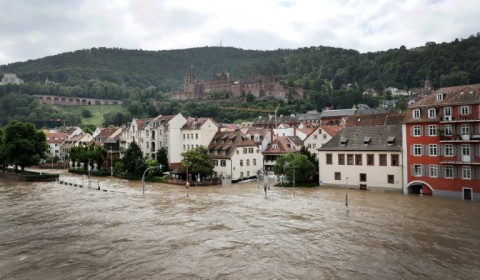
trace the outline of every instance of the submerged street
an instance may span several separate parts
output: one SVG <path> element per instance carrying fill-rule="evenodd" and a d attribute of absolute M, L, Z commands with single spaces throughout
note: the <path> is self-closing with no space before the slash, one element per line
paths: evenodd
<path fill-rule="evenodd" d="M 348 190 L 348 216 L 345 204 L 345 190 L 329 188 L 271 188 L 265 197 L 262 187 L 257 188 L 257 183 L 236 184 L 229 187 L 190 187 L 188 198 L 184 187 L 147 182 L 144 195 L 139 182 L 101 178 L 100 185 L 107 192 L 55 183 L 0 182 L 0 279 L 304 279 L 472 279 L 480 275 L 480 204 L 476 202 L 369 191 Z M 61 175 L 61 179 L 81 183 L 81 177 L 73 175 Z"/>

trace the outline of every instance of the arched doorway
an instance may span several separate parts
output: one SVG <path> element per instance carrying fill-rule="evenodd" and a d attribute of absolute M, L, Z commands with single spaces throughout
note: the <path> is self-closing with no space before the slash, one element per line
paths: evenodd
<path fill-rule="evenodd" d="M 432 195 L 433 193 L 433 189 L 429 185 L 424 182 L 420 181 L 416 181 L 409 183 L 409 185 L 407 187 L 407 194 L 417 194 Z"/>

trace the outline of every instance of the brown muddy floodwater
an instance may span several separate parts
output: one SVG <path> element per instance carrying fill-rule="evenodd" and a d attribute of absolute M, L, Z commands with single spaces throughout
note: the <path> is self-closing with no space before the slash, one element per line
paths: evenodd
<path fill-rule="evenodd" d="M 346 215 L 345 190 L 322 188 L 272 188 L 265 197 L 262 189 L 257 189 L 257 183 L 239 184 L 228 187 L 191 187 L 188 199 L 183 187 L 148 183 L 143 195 L 138 182 L 132 183 L 115 179 L 101 179 L 100 186 L 114 191 L 102 191 L 53 183 L 0 182 L 0 279 L 480 279 L 480 203 L 476 202 L 378 192 L 348 191 L 350 214 Z M 81 183 L 81 177 L 62 175 L 62 179 Z"/>

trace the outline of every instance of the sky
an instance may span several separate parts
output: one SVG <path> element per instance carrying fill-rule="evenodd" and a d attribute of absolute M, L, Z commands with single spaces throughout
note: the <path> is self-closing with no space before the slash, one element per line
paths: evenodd
<path fill-rule="evenodd" d="M 480 33 L 480 1 L 468 0 L 277 0 L 81 0 L 0 0 L 0 65 L 40 58 L 57 54 L 96 47 L 154 50 L 182 49 L 209 46 L 222 46 L 253 50 L 294 49 L 313 46 L 326 46 L 357 50 L 363 53 L 381 51 L 404 46 L 408 48 L 423 46 L 427 42 L 449 42 Z"/>

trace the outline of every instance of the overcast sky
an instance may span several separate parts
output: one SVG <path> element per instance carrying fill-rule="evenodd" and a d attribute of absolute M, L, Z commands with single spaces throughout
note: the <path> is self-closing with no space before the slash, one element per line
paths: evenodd
<path fill-rule="evenodd" d="M 323 45 L 357 50 L 361 52 L 376 51 L 398 48 L 403 45 L 409 48 L 421 46 L 430 40 L 439 43 L 468 37 L 480 31 L 480 1 L 472 0 L 274 0 L 244 0 L 240 1 L 220 0 L 68 0 L 0 0 L 0 65 L 48 56 L 66 52 L 95 47 L 116 47 L 129 49 L 160 50 L 180 49 L 209 46 L 230 46 L 244 49 L 271 50 L 282 48 L 295 48 Z"/>

